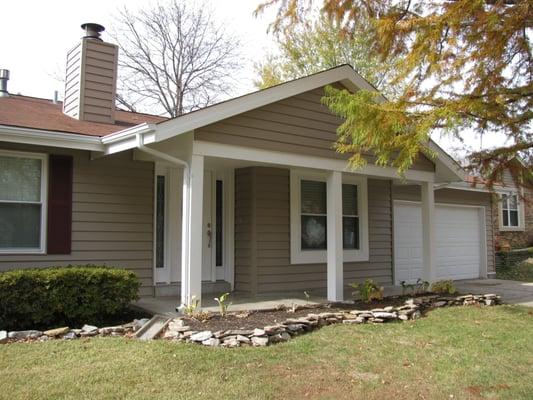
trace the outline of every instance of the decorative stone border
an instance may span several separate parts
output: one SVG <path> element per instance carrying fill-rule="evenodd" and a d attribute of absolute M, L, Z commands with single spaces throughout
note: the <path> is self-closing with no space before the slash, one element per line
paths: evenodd
<path fill-rule="evenodd" d="M 150 320 L 145 319 L 135 320 L 130 323 L 122 325 L 99 328 L 95 326 L 86 324 L 80 329 L 71 329 L 68 327 L 63 327 L 45 331 L 31 330 L 5 332 L 7 331 L 0 331 L 0 344 L 4 343 L 22 341 L 45 341 L 53 339 L 59 339 L 70 340 L 89 337 L 100 336 L 123 336 L 130 337 Z"/>
<path fill-rule="evenodd" d="M 397 321 L 415 320 L 422 317 L 422 311 L 433 308 L 452 306 L 459 306 L 478 305 L 491 306 L 502 303 L 500 296 L 493 294 L 469 295 L 454 297 L 448 297 L 437 295 L 425 296 L 407 300 L 404 305 L 397 307 L 390 306 L 379 309 L 365 310 L 361 311 L 355 310 L 336 312 L 327 312 L 316 314 L 310 313 L 305 317 L 289 318 L 279 324 L 246 330 L 230 330 L 213 332 L 208 330 L 202 331 L 192 331 L 181 318 L 176 318 L 168 324 L 166 332 L 161 336 L 165 339 L 217 347 L 226 347 L 230 348 L 249 345 L 256 346 L 262 346 L 287 341 L 295 336 L 312 331 L 326 325 L 341 323 L 346 324 L 383 323 Z"/>
<path fill-rule="evenodd" d="M 478 305 L 491 306 L 502 303 L 500 296 L 493 294 L 471 295 L 452 297 L 432 295 L 410 299 L 405 301 L 404 305 L 397 307 L 389 306 L 381 309 L 363 310 L 355 310 L 335 312 L 311 313 L 304 317 L 286 319 L 283 323 L 259 328 L 218 331 L 195 331 L 190 329 L 182 318 L 175 318 L 167 326 L 166 330 L 161 337 L 168 340 L 193 343 L 208 346 L 231 348 L 250 345 L 259 347 L 287 341 L 295 336 L 312 331 L 326 325 L 341 323 L 345 324 L 384 323 L 398 321 L 416 320 L 422 316 L 422 311 L 437 307 Z M 64 327 L 44 331 L 32 330 L 6 332 L 0 330 L 0 344 L 11 342 L 44 341 L 55 339 L 71 340 L 81 338 L 100 336 L 108 336 L 131 337 L 150 320 L 141 319 L 122 325 L 100 328 L 90 325 L 85 325 L 80 329 L 72 329 Z"/>

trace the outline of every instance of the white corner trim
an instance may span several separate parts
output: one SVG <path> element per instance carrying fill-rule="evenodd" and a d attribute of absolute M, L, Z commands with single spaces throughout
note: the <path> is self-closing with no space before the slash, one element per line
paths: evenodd
<path fill-rule="evenodd" d="M 37 159 L 41 160 L 40 194 L 40 201 L 36 202 L 30 202 L 33 204 L 41 204 L 40 234 L 39 248 L 8 248 L 0 249 L 0 254 L 46 254 L 47 238 L 48 194 L 48 154 L 42 153 L 27 152 L 6 150 L 0 150 L 0 155 L 11 157 L 20 157 Z M 25 202 L 15 201 L 0 201 L 1 204 L 5 202 L 19 204 Z"/>
<path fill-rule="evenodd" d="M 15 143 L 27 144 L 65 148 L 103 152 L 104 148 L 100 137 L 89 136 L 78 134 L 66 133 L 28 128 L 23 128 L 4 125 L 0 125 L 0 141 Z"/>
<path fill-rule="evenodd" d="M 300 184 L 301 180 L 311 180 L 327 182 L 327 173 L 314 172 L 291 169 L 290 174 L 290 244 L 291 264 L 306 264 L 327 263 L 327 250 L 313 250 L 301 251 L 301 201 Z M 368 194 L 367 177 L 359 175 L 353 175 L 343 174 L 342 179 L 342 183 L 354 184 L 358 186 L 359 235 L 360 243 L 360 249 L 356 250 L 343 250 L 343 262 L 360 262 L 369 260 L 369 235 L 368 212 Z M 341 198 L 343 193 L 338 193 Z"/>

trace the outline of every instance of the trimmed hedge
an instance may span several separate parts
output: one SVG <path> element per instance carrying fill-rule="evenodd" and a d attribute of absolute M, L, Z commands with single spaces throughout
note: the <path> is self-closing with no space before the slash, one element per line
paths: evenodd
<path fill-rule="evenodd" d="M 123 269 L 101 266 L 81 266 L 53 267 L 47 268 L 14 270 L 0 273 L 0 329 L 25 329 L 41 327 L 46 328 L 64 325 L 74 327 L 86 324 L 97 324 L 109 317 L 124 312 L 131 301 L 137 300 L 140 283 L 135 273 Z"/>

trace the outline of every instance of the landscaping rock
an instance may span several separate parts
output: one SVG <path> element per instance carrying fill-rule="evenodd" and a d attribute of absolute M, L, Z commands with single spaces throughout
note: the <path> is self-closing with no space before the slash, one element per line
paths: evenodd
<path fill-rule="evenodd" d="M 109 327 L 104 327 L 99 329 L 99 333 L 103 335 L 108 335 L 112 333 L 123 333 L 125 329 L 123 326 L 113 326 Z"/>
<path fill-rule="evenodd" d="M 62 338 L 66 340 L 72 340 L 77 338 L 77 334 L 76 336 L 75 332 L 70 331 L 63 335 Z"/>
<path fill-rule="evenodd" d="M 401 313 L 398 317 L 399 319 L 403 321 L 407 321 L 409 319 L 408 315 L 402 314 Z"/>
<path fill-rule="evenodd" d="M 239 342 L 247 344 L 250 344 L 251 340 L 247 337 L 242 335 L 237 335 L 236 338 Z"/>
<path fill-rule="evenodd" d="M 231 336 L 233 337 L 228 337 L 224 339 L 223 346 L 231 348 L 238 347 L 240 346 L 240 342 L 236 339 L 236 336 Z"/>
<path fill-rule="evenodd" d="M 79 334 L 80 337 L 92 337 L 98 335 L 98 329 L 90 331 L 84 331 L 82 330 Z M 72 332 L 76 333 L 75 331 Z"/>
<path fill-rule="evenodd" d="M 220 340 L 212 337 L 206 340 L 202 341 L 202 344 L 206 346 L 210 346 L 215 347 L 220 345 Z"/>
<path fill-rule="evenodd" d="M 43 332 L 44 335 L 51 337 L 57 337 L 63 335 L 64 335 L 70 331 L 70 328 L 68 327 L 60 327 L 62 328 L 58 328 L 49 330 Z"/>
<path fill-rule="evenodd" d="M 229 335 L 238 335 L 249 336 L 253 335 L 254 330 L 242 329 L 239 329 L 235 330 L 230 330 L 226 331 L 226 334 Z"/>
<path fill-rule="evenodd" d="M 418 310 L 414 311 L 411 315 L 411 319 L 415 320 L 421 318 L 422 315 L 420 311 Z"/>
<path fill-rule="evenodd" d="M 393 319 L 397 318 L 397 315 L 395 313 L 385 312 L 373 312 L 373 314 L 374 318 L 385 319 Z"/>
<path fill-rule="evenodd" d="M 133 331 L 135 332 L 142 328 L 149 320 L 148 318 L 143 318 L 141 319 L 134 319 L 133 323 L 132 324 Z"/>
<path fill-rule="evenodd" d="M 212 337 L 212 332 L 210 331 L 203 331 L 192 334 L 190 337 L 190 340 L 196 342 L 202 342 Z"/>
<path fill-rule="evenodd" d="M 15 331 L 9 332 L 8 337 L 11 339 L 19 340 L 32 339 L 36 339 L 43 335 L 41 331 L 33 330 L 26 330 L 24 331 Z"/>
<path fill-rule="evenodd" d="M 98 327 L 91 325 L 89 325 L 85 324 L 84 326 L 83 324 L 82 331 L 84 333 L 90 333 L 94 332 L 98 333 Z"/>
<path fill-rule="evenodd" d="M 434 305 L 432 306 L 437 307 L 443 307 L 447 305 L 449 303 L 446 301 L 438 301 L 432 304 Z"/>
<path fill-rule="evenodd" d="M 0 330 L 0 344 L 8 343 L 7 342 L 8 340 L 8 336 L 7 331 L 2 330 L 1 332 Z"/>
<path fill-rule="evenodd" d="M 264 329 L 255 328 L 253 332 L 253 336 L 265 336 L 266 333 Z"/>
<path fill-rule="evenodd" d="M 269 339 L 268 337 L 257 337 L 255 336 L 251 339 L 253 346 L 259 347 L 263 347 L 268 345 Z"/>

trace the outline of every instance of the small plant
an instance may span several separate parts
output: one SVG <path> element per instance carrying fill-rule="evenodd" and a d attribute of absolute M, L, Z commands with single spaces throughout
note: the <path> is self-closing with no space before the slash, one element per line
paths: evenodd
<path fill-rule="evenodd" d="M 178 307 L 178 310 L 182 312 L 189 317 L 191 317 L 196 314 L 198 308 L 199 300 L 193 295 L 189 304 L 182 304 L 182 305 Z"/>
<path fill-rule="evenodd" d="M 414 292 L 415 290 L 415 294 L 419 294 L 427 292 L 428 289 L 430 285 L 428 281 L 423 281 L 423 280 L 419 278 L 416 282 Z"/>
<path fill-rule="evenodd" d="M 226 315 L 228 310 L 232 303 L 230 301 L 228 304 L 229 293 L 224 293 L 219 297 L 214 299 L 218 304 L 219 305 L 220 313 L 221 317 Z"/>
<path fill-rule="evenodd" d="M 405 282 L 407 281 L 401 281 L 400 283 L 402 287 L 402 295 L 406 295 L 408 294 L 413 295 L 417 295 L 422 293 L 427 292 L 430 283 L 419 278 L 414 284 L 409 284 Z"/>
<path fill-rule="evenodd" d="M 401 281 L 400 284 L 402 288 L 402 295 L 407 295 L 408 293 L 413 294 L 414 292 L 414 284 L 407 284 L 406 281 Z"/>
<path fill-rule="evenodd" d="M 457 293 L 457 291 L 452 280 L 443 280 L 435 282 L 431 285 L 431 292 L 437 293 L 440 294 L 453 294 Z"/>
<path fill-rule="evenodd" d="M 356 290 L 351 294 L 355 297 L 356 294 L 358 294 L 360 299 L 366 302 L 370 302 L 374 300 L 379 300 L 383 298 L 383 294 L 384 288 L 379 286 L 376 282 L 371 279 L 366 279 L 363 284 L 353 283 L 349 285 Z"/>
<path fill-rule="evenodd" d="M 306 302 L 309 303 L 310 299 L 310 294 L 306 291 L 303 292 L 306 299 Z"/>

